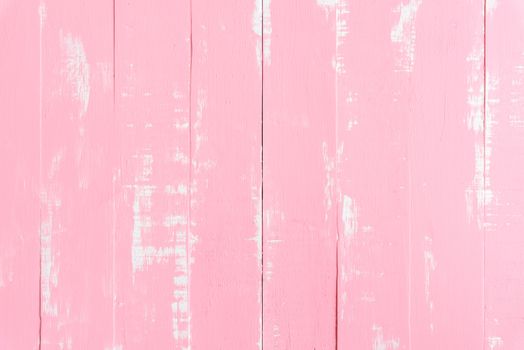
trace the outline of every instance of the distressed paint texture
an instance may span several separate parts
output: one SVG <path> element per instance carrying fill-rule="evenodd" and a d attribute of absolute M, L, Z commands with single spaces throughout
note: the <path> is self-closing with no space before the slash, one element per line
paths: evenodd
<path fill-rule="evenodd" d="M 524 246 L 524 167 L 524 83 L 524 2 L 513 0 L 488 1 L 488 11 L 486 21 L 486 80 L 485 157 L 486 193 L 492 192 L 492 198 L 486 202 L 485 232 L 486 238 L 485 283 L 486 303 L 484 344 L 486 349 L 520 349 L 524 347 L 524 257 L 522 253 Z"/>
<path fill-rule="evenodd" d="M 336 243 L 335 146 L 335 73 L 333 65 L 335 50 L 334 32 L 335 14 L 330 6 L 320 6 L 313 1 L 271 0 L 271 29 L 264 30 L 271 33 L 271 60 L 263 62 L 264 113 L 263 136 L 263 183 L 264 187 L 263 218 L 264 290 L 263 339 L 264 349 L 334 349 L 336 341 Z"/>
<path fill-rule="evenodd" d="M 253 32 L 254 2 L 248 1 L 223 0 L 217 3 L 201 0 L 192 0 L 191 136 L 191 232 L 194 239 L 194 250 L 191 271 L 191 345 L 193 349 L 257 349 L 261 347 L 261 232 L 259 223 L 261 210 L 261 79 L 257 62 L 257 33 Z"/>
<path fill-rule="evenodd" d="M 0 7 L 0 120 L 2 125 L 0 129 L 0 286 L 0 349 L 37 349 L 39 341 L 39 285 L 40 261 L 39 246 L 40 206 L 39 199 L 40 83 L 39 78 L 40 66 L 39 53 L 40 29 L 38 7 L 38 1 L 1 1 Z"/>
<path fill-rule="evenodd" d="M 156 1 L 0 0 L 0 162 L 0 349 L 340 349 L 522 349 L 524 345 L 524 261 L 522 257 L 524 220 L 524 4 L 518 0 L 431 1 L 427 0 L 354 1 L 346 0 Z"/>
<path fill-rule="evenodd" d="M 190 1 L 158 1 L 153 5 L 145 1 L 116 1 L 115 16 L 115 108 L 119 134 L 115 142 L 120 151 L 120 160 L 116 174 L 118 187 L 121 191 L 117 207 L 116 246 L 116 325 L 114 345 L 127 349 L 189 349 L 191 342 L 191 314 L 190 297 L 191 285 L 192 235 L 190 227 L 190 82 Z"/>
<path fill-rule="evenodd" d="M 40 233 L 41 343 L 41 349 L 105 348 L 111 342 L 112 316 L 111 309 L 112 271 L 111 267 L 112 255 L 110 244 L 113 226 L 112 208 L 113 198 L 112 168 L 115 160 L 114 143 L 115 128 L 112 122 L 112 84 L 106 82 L 111 80 L 112 62 L 112 6 L 106 2 L 96 1 L 85 7 L 78 1 L 49 0 L 40 3 L 41 37 L 41 56 L 40 69 L 42 108 L 40 118 L 41 129 L 40 142 Z"/>

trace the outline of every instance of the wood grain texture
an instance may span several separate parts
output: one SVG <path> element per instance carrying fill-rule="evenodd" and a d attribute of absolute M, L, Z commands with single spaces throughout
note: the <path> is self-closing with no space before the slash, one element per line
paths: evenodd
<path fill-rule="evenodd" d="M 263 68 L 264 94 L 263 184 L 264 188 L 263 212 L 264 296 L 264 349 L 334 349 L 336 341 L 336 211 L 334 160 L 335 148 L 335 73 L 332 60 L 335 52 L 334 17 L 329 8 L 313 2 L 274 0 L 264 6 Z"/>
<path fill-rule="evenodd" d="M 102 1 L 91 2 L 88 7 L 81 1 L 50 0 L 40 4 L 40 13 L 42 24 L 41 49 L 41 76 L 42 102 L 40 151 L 41 155 L 40 222 L 41 268 L 41 349 L 104 348 L 110 343 L 112 318 L 111 308 L 112 254 L 110 245 L 113 226 L 111 211 L 113 199 L 112 171 L 115 159 L 113 140 L 115 130 L 112 121 L 112 5 Z"/>
<path fill-rule="evenodd" d="M 262 102 L 260 69 L 257 65 L 257 31 L 261 13 L 254 2 L 226 0 L 211 3 L 203 0 L 192 0 L 191 130 L 191 228 L 192 250 L 190 287 L 191 327 L 191 348 L 196 349 L 256 349 L 261 347 L 261 235 L 260 226 L 261 204 L 261 146 Z"/>
<path fill-rule="evenodd" d="M 37 1 L 13 2 L 0 2 L 0 122 L 0 159 L 1 163 L 0 182 L 0 349 L 37 349 L 39 342 L 39 290 L 40 268 L 39 236 L 40 220 L 39 181 L 40 107 L 40 63 L 39 44 L 41 31 Z"/>
<path fill-rule="evenodd" d="M 524 175 L 524 98 L 524 5 L 521 1 L 487 1 L 486 34 L 486 115 L 484 127 L 485 137 L 485 182 L 486 210 L 485 227 L 486 241 L 485 270 L 486 274 L 485 281 L 486 304 L 485 323 L 486 327 L 484 345 L 486 349 L 519 349 L 524 346 L 523 289 L 524 270 L 522 269 L 524 240 L 522 236 L 524 225 L 524 188 L 522 180 Z"/>
<path fill-rule="evenodd" d="M 0 12 L 0 349 L 339 349 L 521 349 L 524 345 L 523 292 L 524 167 L 524 5 L 518 0 L 429 1 L 425 0 L 352 1 L 344 0 L 158 1 L 2 0 Z"/>
<path fill-rule="evenodd" d="M 189 222 L 190 162 L 190 30 L 190 1 L 157 1 L 154 5 L 146 1 L 117 1 L 115 11 L 116 113 L 119 135 L 116 141 L 120 151 L 118 186 L 121 190 L 120 203 L 117 208 L 116 271 L 116 291 L 117 311 L 116 348 L 131 349 L 188 349 L 190 345 L 190 285 L 191 239 Z"/>

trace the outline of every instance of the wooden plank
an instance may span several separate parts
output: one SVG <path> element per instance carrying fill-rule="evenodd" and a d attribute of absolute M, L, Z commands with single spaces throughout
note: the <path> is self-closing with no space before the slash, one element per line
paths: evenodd
<path fill-rule="evenodd" d="M 333 65 L 335 50 L 334 26 L 335 22 L 334 1 L 274 1 L 264 1 L 263 90 L 264 95 L 263 146 L 263 216 L 263 261 L 264 283 L 263 296 L 264 314 L 263 337 L 264 349 L 334 349 L 336 342 L 336 221 L 335 170 L 335 71 Z"/>
<path fill-rule="evenodd" d="M 409 343 L 409 199 L 409 146 L 412 94 L 410 83 L 413 67 L 410 54 L 414 44 L 409 37 L 415 24 L 417 7 L 402 23 L 402 13 L 397 11 L 402 1 L 350 3 L 344 0 L 337 7 L 337 146 L 340 151 L 338 167 L 340 199 L 339 207 L 338 288 L 338 349 L 412 349 Z"/>
<path fill-rule="evenodd" d="M 411 296 L 411 346 L 415 349 L 482 349 L 484 300 L 483 287 L 484 238 L 482 226 L 484 211 L 484 198 L 482 180 L 484 159 L 479 153 L 483 145 L 482 121 L 483 117 L 483 34 L 484 30 L 483 15 L 484 0 L 458 3 L 454 1 L 422 2 L 418 12 L 416 26 L 415 68 L 413 72 L 410 102 L 409 158 L 410 168 Z"/>
<path fill-rule="evenodd" d="M 189 235 L 189 201 L 190 135 L 189 117 L 190 39 L 190 1 L 121 1 L 117 0 L 115 11 L 116 112 L 119 129 L 121 202 L 117 209 L 116 275 L 117 285 L 117 344 L 126 349 L 188 349 L 190 345 L 190 277 L 191 243 Z"/>
<path fill-rule="evenodd" d="M 429 2 L 413 0 L 339 6 L 339 30 L 345 35 L 339 48 L 338 107 L 339 129 L 338 148 L 343 150 L 339 164 L 341 200 L 340 207 L 338 349 L 362 348 L 423 349 L 481 348 L 483 301 L 483 236 L 482 232 L 483 206 L 481 177 L 483 160 L 477 157 L 482 140 L 482 131 L 477 125 L 482 125 L 483 77 L 482 62 L 483 2 Z"/>
<path fill-rule="evenodd" d="M 39 49 L 40 31 L 38 1 L 0 2 L 0 77 L 0 120 L 2 124 L 0 128 L 0 160 L 2 167 L 0 174 L 0 283 L 0 349 L 37 349 L 39 340 L 39 220 L 39 120 L 40 110 Z"/>
<path fill-rule="evenodd" d="M 261 147 L 262 97 L 260 68 L 257 64 L 257 45 L 261 11 L 253 1 L 224 0 L 216 2 L 192 0 L 192 9 L 191 139 L 191 249 L 192 253 L 190 306 L 191 310 L 191 347 L 197 349 L 256 349 L 261 347 L 261 242 L 260 222 L 261 208 Z"/>
<path fill-rule="evenodd" d="M 485 336 L 485 349 L 520 349 L 524 347 L 524 282 L 523 257 L 524 239 L 522 235 L 524 228 L 524 186 L 522 182 L 524 175 L 524 99 L 524 11 L 524 3 L 515 0 L 487 1 L 486 34 L 486 101 L 485 130 L 485 175 L 484 192 L 486 200 L 486 222 L 485 289 L 486 293 Z"/>
<path fill-rule="evenodd" d="M 41 314 L 42 321 L 41 349 L 104 348 L 111 344 L 112 306 L 112 278 L 110 245 L 113 226 L 111 211 L 113 200 L 113 169 L 115 157 L 113 150 L 114 125 L 112 121 L 112 4 L 102 1 L 89 2 L 89 6 L 79 1 L 49 0 L 40 4 L 43 24 L 41 73 L 42 77 L 41 168 Z"/>

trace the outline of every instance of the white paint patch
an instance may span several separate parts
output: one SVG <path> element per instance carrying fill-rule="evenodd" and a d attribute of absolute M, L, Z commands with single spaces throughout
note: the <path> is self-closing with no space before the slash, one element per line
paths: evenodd
<path fill-rule="evenodd" d="M 324 168 L 326 176 L 324 187 L 325 217 L 325 221 L 327 221 L 329 216 L 329 211 L 331 210 L 333 201 L 333 197 L 335 190 L 335 162 L 334 157 L 330 157 L 328 153 L 328 147 L 327 142 L 324 141 L 322 144 L 322 153 L 324 164 Z"/>
<path fill-rule="evenodd" d="M 80 105 L 79 116 L 81 119 L 86 113 L 88 108 L 90 95 L 90 69 L 82 41 L 77 37 L 75 37 L 70 33 L 65 34 L 60 30 L 60 43 L 61 47 L 63 64 L 62 69 L 62 74 L 70 86 L 72 97 L 78 101 Z"/>
<path fill-rule="evenodd" d="M 266 65 L 270 65 L 271 61 L 271 36 L 272 32 L 271 19 L 271 0 L 255 0 L 255 8 L 252 17 L 252 30 L 258 37 L 256 45 L 256 49 L 258 65 L 261 73 L 262 62 Z"/>
<path fill-rule="evenodd" d="M 374 337 L 372 343 L 372 349 L 375 350 L 386 350 L 390 349 L 392 350 L 399 349 L 400 345 L 400 342 L 398 338 L 397 339 L 393 339 L 385 340 L 384 338 L 383 331 L 382 327 L 373 324 L 372 328 L 374 335 Z"/>
<path fill-rule="evenodd" d="M 343 196 L 342 221 L 344 225 L 344 236 L 348 238 L 353 237 L 356 233 L 358 228 L 358 224 L 357 219 L 358 213 L 357 208 L 353 199 L 347 195 Z"/>
<path fill-rule="evenodd" d="M 337 0 L 316 0 L 317 5 L 326 8 L 331 9 L 335 8 L 339 1 Z"/>
<path fill-rule="evenodd" d="M 430 306 L 430 288 L 431 274 L 435 271 L 436 267 L 436 262 L 432 250 L 432 239 L 429 237 L 425 237 L 424 260 L 425 282 L 424 288 L 425 292 L 426 303 Z"/>
<path fill-rule="evenodd" d="M 497 8 L 498 4 L 498 0 L 486 0 L 486 7 L 487 13 L 488 15 L 492 15 L 496 8 Z"/>
<path fill-rule="evenodd" d="M 471 221 L 475 219 L 479 228 L 483 228 L 484 222 L 483 215 L 485 206 L 489 205 L 493 199 L 493 192 L 491 188 L 490 173 L 490 162 L 492 151 L 492 134 L 494 122 L 493 117 L 493 108 L 498 103 L 498 99 L 493 96 L 498 88 L 498 79 L 493 78 L 488 72 L 486 78 L 486 100 L 484 100 L 484 53 L 483 38 L 479 35 L 471 53 L 468 55 L 467 60 L 471 65 L 471 71 L 468 77 L 468 97 L 469 113 L 466 119 L 467 128 L 475 135 L 475 143 L 474 147 L 475 157 L 475 164 L 473 180 L 471 184 L 466 190 L 466 208 L 469 220 Z"/>
<path fill-rule="evenodd" d="M 52 302 L 52 288 L 56 287 L 58 283 L 58 277 L 59 269 L 55 264 L 55 253 L 52 242 L 54 228 L 57 224 L 55 219 L 61 207 L 61 200 L 54 191 L 42 191 L 40 200 L 42 207 L 42 220 L 40 226 L 41 262 L 41 293 L 42 311 L 45 315 L 57 317 L 58 313 L 58 305 Z"/>
<path fill-rule="evenodd" d="M 409 0 L 408 4 L 401 3 L 396 10 L 399 14 L 399 19 L 398 23 L 394 25 L 391 31 L 390 36 L 393 43 L 400 44 L 400 56 L 397 63 L 397 68 L 399 71 L 412 72 L 415 58 L 416 25 L 416 14 L 423 0 Z"/>
<path fill-rule="evenodd" d="M 488 345 L 490 350 L 500 349 L 503 347 L 503 343 L 504 343 L 502 338 L 497 336 L 492 336 L 488 337 Z"/>

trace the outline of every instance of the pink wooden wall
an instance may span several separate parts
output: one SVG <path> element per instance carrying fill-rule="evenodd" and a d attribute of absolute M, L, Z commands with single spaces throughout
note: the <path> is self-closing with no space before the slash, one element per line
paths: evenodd
<path fill-rule="evenodd" d="M 0 0 L 0 349 L 98 349 L 105 350 L 172 349 L 463 350 L 524 349 L 524 2 L 520 0 L 213 0 L 91 0 Z"/>

